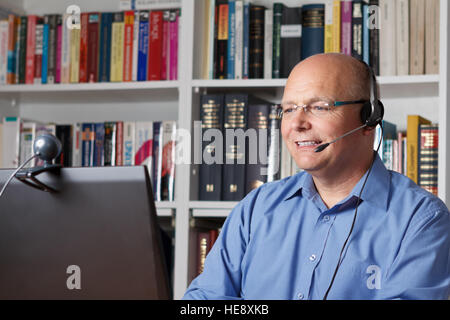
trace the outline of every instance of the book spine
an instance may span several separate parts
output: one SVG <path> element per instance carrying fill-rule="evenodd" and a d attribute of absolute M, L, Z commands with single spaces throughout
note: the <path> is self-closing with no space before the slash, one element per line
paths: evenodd
<path fill-rule="evenodd" d="M 95 125 L 92 123 L 83 123 L 81 126 L 82 137 L 81 156 L 81 167 L 88 167 L 93 166 L 94 149 L 95 139 Z"/>
<path fill-rule="evenodd" d="M 201 139 L 203 160 L 199 167 L 199 200 L 212 201 L 220 201 L 222 192 L 222 178 L 223 156 L 223 149 L 217 150 L 216 148 L 216 144 L 210 143 L 208 139 Z M 211 134 L 214 129 L 217 133 L 221 133 L 223 129 L 223 120 L 224 96 L 220 94 L 201 95 L 200 107 L 202 127 L 202 136 L 203 138 L 209 129 Z"/>
<path fill-rule="evenodd" d="M 98 72 L 99 82 L 109 82 L 110 78 L 111 50 L 111 44 L 112 22 L 112 13 L 101 13 L 100 24 L 100 31 L 99 54 L 99 70 Z"/>
<path fill-rule="evenodd" d="M 227 56 L 227 79 L 235 79 L 235 56 L 236 34 L 236 27 L 235 22 L 236 24 L 235 9 L 235 0 L 229 0 L 228 7 L 228 33 Z"/>
<path fill-rule="evenodd" d="M 381 19 L 380 40 L 380 76 L 393 76 L 397 74 L 396 53 L 396 20 L 396 1 L 386 0 L 380 0 L 380 6 L 382 21 Z"/>
<path fill-rule="evenodd" d="M 117 130 L 116 137 L 116 146 L 115 144 L 116 154 L 115 165 L 118 166 L 123 166 L 124 164 L 123 157 L 123 153 L 124 133 L 124 122 L 122 121 L 118 121 L 116 125 Z"/>
<path fill-rule="evenodd" d="M 161 64 L 161 80 L 167 80 L 168 78 L 169 65 L 170 35 L 169 31 L 170 19 L 170 10 L 166 10 L 164 11 L 163 12 L 163 22 L 162 41 Z"/>
<path fill-rule="evenodd" d="M 179 25 L 180 9 L 175 9 L 170 11 L 170 27 L 169 25 L 170 33 L 170 39 L 169 62 L 169 80 L 178 80 L 178 39 L 179 29 L 180 23 Z"/>
<path fill-rule="evenodd" d="M 302 54 L 302 40 L 303 36 L 302 15 L 302 7 L 284 7 L 281 21 L 280 46 L 280 53 L 281 57 L 280 62 L 280 78 L 287 78 L 294 67 L 301 60 Z"/>
<path fill-rule="evenodd" d="M 123 81 L 127 82 L 132 81 L 133 55 L 133 41 L 134 19 L 134 11 L 130 10 L 125 12 L 124 15 L 124 52 L 123 57 L 124 55 L 123 72 Z"/>
<path fill-rule="evenodd" d="M 425 1 L 426 5 L 425 12 L 426 17 L 425 18 L 425 30 L 426 34 L 425 39 L 425 74 L 439 74 L 439 54 L 440 48 L 439 44 L 440 30 L 440 16 L 439 11 L 440 5 L 439 0 L 432 0 L 430 1 Z"/>
<path fill-rule="evenodd" d="M 369 47 L 369 57 L 370 65 L 374 71 L 375 75 L 379 76 L 380 74 L 379 48 L 379 29 L 371 26 L 369 33 L 370 42 Z M 380 14 L 378 9 L 379 1 L 377 0 L 370 0 L 369 5 L 369 15 L 370 19 L 375 18 L 377 22 L 381 20 Z"/>
<path fill-rule="evenodd" d="M 397 35 L 396 39 L 397 49 L 397 75 L 409 75 L 409 0 L 397 0 L 396 25 Z"/>
<path fill-rule="evenodd" d="M 270 106 L 269 119 L 269 130 L 268 153 L 268 165 L 267 182 L 271 182 L 280 179 L 280 161 L 281 153 L 280 146 L 281 142 L 280 131 L 280 121 L 278 118 L 278 106 L 273 104 Z"/>
<path fill-rule="evenodd" d="M 99 20 L 100 14 L 96 12 L 94 13 L 89 13 L 88 22 L 88 35 L 87 58 L 87 81 L 91 83 L 98 82 L 98 62 L 99 46 L 98 48 L 99 42 Z"/>
<path fill-rule="evenodd" d="M 362 1 L 353 1 L 352 6 L 352 56 L 359 60 L 363 60 L 363 5 Z"/>
<path fill-rule="evenodd" d="M 26 63 L 27 41 L 27 16 L 22 16 L 20 19 L 20 26 L 19 41 L 20 41 L 18 49 L 18 79 L 20 84 L 24 84 L 25 82 L 26 68 Z"/>
<path fill-rule="evenodd" d="M 265 7 L 253 5 L 250 9 L 250 40 L 249 59 L 250 63 L 249 68 L 249 78 L 253 79 L 260 78 L 264 78 L 264 27 Z"/>
<path fill-rule="evenodd" d="M 341 4 L 341 53 L 351 56 L 352 44 L 352 1 L 342 1 Z"/>
<path fill-rule="evenodd" d="M 222 190 L 223 200 L 228 201 L 239 201 L 245 196 L 245 142 L 241 141 L 227 141 L 225 147 L 225 163 L 223 166 L 223 173 L 222 177 L 223 185 Z M 225 136 L 230 133 L 236 133 L 236 130 L 240 129 L 246 131 L 247 117 L 248 95 L 230 94 L 225 95 L 224 124 Z"/>
<path fill-rule="evenodd" d="M 62 15 L 57 15 L 56 40 L 57 38 L 56 49 L 56 56 L 55 77 L 55 83 L 60 83 L 61 81 L 61 72 L 62 52 Z"/>
<path fill-rule="evenodd" d="M 80 51 L 80 29 L 75 28 L 71 30 L 70 57 L 70 82 L 73 83 L 78 83 L 79 81 L 79 73 Z"/>
<path fill-rule="evenodd" d="M 419 136 L 418 132 L 420 124 L 431 124 L 430 121 L 417 115 L 408 115 L 407 122 L 407 176 L 416 183 L 418 183 L 418 168 Z"/>
<path fill-rule="evenodd" d="M 333 0 L 333 33 L 332 52 L 337 52 L 337 53 L 341 52 L 341 1 L 339 0 Z"/>
<path fill-rule="evenodd" d="M 17 19 L 18 18 L 11 14 L 8 17 L 8 31 L 7 66 L 7 84 L 14 84 L 16 81 L 15 77 L 16 57 L 15 51 L 17 40 Z"/>
<path fill-rule="evenodd" d="M 138 60 L 137 81 L 147 81 L 147 73 L 148 51 L 149 37 L 148 33 L 149 29 L 149 11 L 139 11 L 139 41 Z"/>
<path fill-rule="evenodd" d="M 113 14 L 112 30 L 111 43 L 111 49 L 110 82 L 121 82 L 123 79 L 123 61 L 124 53 L 123 49 L 124 37 L 124 17 L 123 12 L 117 12 Z"/>
<path fill-rule="evenodd" d="M 96 123 L 94 124 L 95 136 L 94 142 L 93 159 L 93 166 L 103 166 L 104 164 L 104 154 L 105 132 L 105 127 L 104 123 Z"/>
<path fill-rule="evenodd" d="M 217 8 L 218 12 L 218 16 L 217 31 L 218 29 L 217 38 L 217 47 L 215 61 L 215 79 L 226 79 L 227 75 L 227 57 L 228 35 L 228 3 L 225 4 L 220 2 Z"/>
<path fill-rule="evenodd" d="M 37 16 L 33 15 L 29 15 L 28 18 L 27 28 L 26 43 L 27 43 L 26 48 L 26 67 L 25 84 L 34 84 L 34 74 L 35 68 L 34 63 L 35 58 L 36 32 L 36 26 Z"/>
<path fill-rule="evenodd" d="M 333 0 L 326 0 L 325 5 L 325 12 L 324 19 L 325 23 L 324 32 L 324 53 L 329 53 L 333 52 Z"/>
<path fill-rule="evenodd" d="M 438 194 L 438 132 L 439 130 L 437 125 L 419 125 L 419 144 L 418 177 L 418 185 L 437 196 Z"/>
<path fill-rule="evenodd" d="M 104 166 L 115 166 L 116 164 L 116 150 L 117 128 L 117 124 L 114 122 L 105 122 L 104 127 Z"/>
<path fill-rule="evenodd" d="M 161 79 L 161 67 L 163 36 L 163 11 L 152 11 L 150 14 L 149 47 L 150 49 L 148 53 L 149 58 L 148 65 L 147 80 L 152 81 L 156 81 Z"/>
<path fill-rule="evenodd" d="M 138 62 L 139 42 L 140 41 L 139 32 L 140 28 L 139 11 L 134 11 L 134 15 L 133 36 L 133 44 L 132 71 L 132 81 L 137 81 L 138 66 Z"/>
<path fill-rule="evenodd" d="M 273 43 L 273 10 L 265 10 L 265 26 L 264 35 L 265 39 L 264 42 L 265 46 L 264 47 L 264 79 L 272 79 L 272 65 Z"/>
<path fill-rule="evenodd" d="M 8 84 L 7 83 L 7 77 L 8 71 L 7 73 L 8 61 L 8 38 L 9 34 L 8 30 L 9 26 L 9 22 L 6 20 L 2 20 L 4 21 L 0 21 L 0 85 Z"/>
<path fill-rule="evenodd" d="M 137 121 L 136 124 L 136 151 L 134 159 L 136 166 L 142 165 L 146 165 L 151 181 L 153 181 L 153 122 L 145 121 Z"/>
<path fill-rule="evenodd" d="M 250 3 L 245 0 L 244 5 L 243 26 L 243 66 L 242 75 L 243 79 L 248 79 L 249 77 L 249 50 L 250 46 L 249 44 L 250 22 Z"/>
<path fill-rule="evenodd" d="M 283 12 L 284 5 L 281 3 L 274 3 L 273 8 L 273 46 L 272 69 L 272 78 L 281 78 L 281 63 L 280 58 L 281 60 L 281 28 Z"/>
<path fill-rule="evenodd" d="M 43 30 L 43 36 L 42 55 L 42 59 L 41 78 L 41 82 L 42 84 L 46 84 L 48 79 L 47 77 L 48 73 L 48 62 L 49 58 L 48 56 L 49 50 L 48 45 L 49 47 L 49 17 L 47 14 L 45 17 L 44 15 Z"/>
<path fill-rule="evenodd" d="M 204 264 L 206 259 L 206 257 L 209 251 L 210 239 L 210 235 L 208 231 L 197 231 L 197 273 L 198 275 L 202 273 L 204 268 Z"/>
<path fill-rule="evenodd" d="M 324 5 L 304 5 L 302 9 L 302 39 L 301 41 L 302 59 L 305 59 L 311 56 L 316 54 L 323 53 L 324 49 Z"/>
<path fill-rule="evenodd" d="M 56 57 L 57 35 L 56 36 L 57 20 L 57 15 L 49 15 L 49 26 L 48 49 L 48 64 L 47 79 L 47 83 L 51 84 L 55 84 Z"/>
<path fill-rule="evenodd" d="M 243 2 L 239 0 L 235 1 L 235 26 L 236 24 L 235 33 L 235 39 L 236 37 L 235 44 L 235 79 L 242 79 L 243 61 L 243 6 Z"/>
<path fill-rule="evenodd" d="M 264 163 L 261 160 L 261 154 L 267 155 L 267 147 L 269 123 L 269 111 L 270 105 L 267 103 L 261 104 L 263 103 L 253 104 L 249 103 L 248 110 L 248 126 L 247 128 L 252 130 L 252 132 L 256 132 L 257 143 L 247 144 L 247 148 L 246 152 L 248 160 L 245 170 L 246 177 L 245 178 L 245 193 L 247 193 L 267 182 L 267 170 L 266 166 L 268 162 Z M 264 168 L 266 172 L 262 172 Z"/>
<path fill-rule="evenodd" d="M 3 139 L 2 144 L 3 150 L 7 151 L 9 152 L 3 152 L 3 159 L 2 163 L 4 168 L 17 168 L 19 164 L 19 155 L 21 123 L 21 119 L 18 117 L 3 117 Z"/>
<path fill-rule="evenodd" d="M 61 164 L 64 167 L 72 167 L 72 161 L 73 140 L 72 125 L 56 125 L 56 136 L 62 144 L 62 150 L 60 155 L 56 158 L 55 163 Z"/>
<path fill-rule="evenodd" d="M 79 82 L 84 83 L 88 82 L 87 70 L 88 58 L 88 27 L 89 13 L 83 12 L 81 15 L 81 20 L 80 43 L 80 51 L 79 56 L 80 54 L 79 63 Z"/>
<path fill-rule="evenodd" d="M 160 175 L 159 175 L 161 182 L 161 200 L 174 201 L 175 163 L 175 152 L 176 130 L 176 121 L 165 121 L 162 123 L 163 133 L 161 159 L 162 164 L 161 165 Z"/>
<path fill-rule="evenodd" d="M 363 61 L 368 65 L 370 65 L 370 61 L 369 52 L 370 48 L 369 47 L 370 40 L 369 35 L 368 21 L 369 19 L 369 7 L 367 4 L 363 4 L 363 18 L 362 22 L 363 32 Z"/>
<path fill-rule="evenodd" d="M 162 201 L 161 194 L 161 182 L 160 177 L 161 179 L 162 159 L 162 154 L 161 149 L 163 145 L 162 140 L 163 129 L 160 122 L 153 122 L 153 147 L 152 145 L 153 151 L 152 150 L 153 158 L 153 165 L 152 163 L 153 169 L 152 177 L 153 187 L 153 196 L 155 201 Z"/>
<path fill-rule="evenodd" d="M 410 75 L 419 75 L 424 74 L 425 48 L 425 0 L 410 0 L 410 68 Z"/>
<path fill-rule="evenodd" d="M 35 48 L 35 60 L 34 83 L 36 84 L 40 84 L 42 75 L 41 74 L 42 68 L 42 64 L 43 42 L 43 20 L 42 18 L 38 18 L 36 23 Z"/>
<path fill-rule="evenodd" d="M 135 122 L 124 122 L 123 127 L 124 128 L 123 133 L 123 165 L 127 166 L 131 166 L 135 165 L 135 160 L 134 162 L 135 157 L 136 143 L 136 126 Z"/>
<path fill-rule="evenodd" d="M 69 14 L 63 14 L 62 34 L 62 38 L 61 59 L 61 83 L 70 83 L 70 60 L 71 60 L 70 56 L 71 30 L 67 26 L 67 22 L 70 16 Z"/>
<path fill-rule="evenodd" d="M 80 123 L 76 123 L 72 125 L 72 135 L 73 139 L 72 150 L 72 166 L 75 167 L 81 167 L 82 165 L 81 153 L 82 139 L 82 130 L 81 125 Z"/>
<path fill-rule="evenodd" d="M 20 128 L 20 143 L 19 148 L 20 152 L 19 157 L 19 164 L 24 162 L 33 155 L 33 142 L 35 138 L 36 128 L 36 123 L 32 122 L 23 122 Z M 32 165 L 31 161 L 24 167 L 29 169 Z"/>

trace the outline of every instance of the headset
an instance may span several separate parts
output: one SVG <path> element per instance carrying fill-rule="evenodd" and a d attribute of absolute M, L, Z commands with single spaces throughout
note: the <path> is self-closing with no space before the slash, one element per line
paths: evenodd
<path fill-rule="evenodd" d="M 364 127 L 375 127 L 380 124 L 381 130 L 381 137 L 376 151 L 374 151 L 374 159 L 369 169 L 359 194 L 351 227 L 346 239 L 341 249 L 338 262 L 327 290 L 322 300 L 326 300 L 333 284 L 337 273 L 343 259 L 342 257 L 345 248 L 353 231 L 356 220 L 359 205 L 361 201 L 361 196 L 373 166 L 375 160 L 375 156 L 378 152 L 383 139 L 383 129 L 382 122 L 384 115 L 384 107 L 380 99 L 375 75 L 372 68 L 365 62 L 358 60 L 365 66 L 369 74 L 371 84 L 370 85 L 370 101 L 365 102 L 361 111 L 361 118 L 363 125 L 343 135 L 329 143 L 319 146 L 316 150 L 316 152 L 321 152 L 330 144 Z"/>

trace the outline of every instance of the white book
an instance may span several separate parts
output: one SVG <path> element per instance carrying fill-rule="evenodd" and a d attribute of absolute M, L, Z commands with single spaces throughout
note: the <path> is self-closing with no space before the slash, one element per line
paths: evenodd
<path fill-rule="evenodd" d="M 7 83 L 7 66 L 8 60 L 7 62 L 8 50 L 8 36 L 9 24 L 8 20 L 1 20 L 0 23 L 0 85 L 3 85 Z"/>
<path fill-rule="evenodd" d="M 439 42 L 440 33 L 439 29 L 440 29 L 439 23 L 440 19 L 439 8 L 440 7 L 439 0 L 426 0 L 425 19 L 425 74 L 439 74 L 439 53 L 440 47 Z"/>
<path fill-rule="evenodd" d="M 27 121 L 22 123 L 21 127 L 20 138 L 20 146 L 19 151 L 20 149 L 19 163 L 22 164 L 29 158 L 33 155 L 33 142 L 36 137 L 36 122 L 29 122 Z M 24 168 L 30 168 L 35 164 L 31 160 Z"/>
<path fill-rule="evenodd" d="M 425 63 L 425 0 L 410 0 L 410 74 L 415 75 L 419 75 L 424 74 L 425 68 L 424 61 Z"/>
<path fill-rule="evenodd" d="M 175 169 L 175 144 L 177 131 L 176 130 L 176 121 L 163 121 L 161 127 L 162 137 L 162 141 L 163 145 L 159 148 L 163 151 L 159 153 L 161 156 L 161 165 L 158 169 L 158 185 L 161 186 L 159 192 L 161 192 L 161 198 L 165 197 L 163 200 L 174 201 L 174 191 Z M 167 187 L 167 199 L 164 195 L 164 188 Z"/>
<path fill-rule="evenodd" d="M 397 59 L 397 75 L 409 75 L 409 0 L 396 0 L 397 9 L 396 12 L 397 16 L 396 21 L 396 27 Z"/>
<path fill-rule="evenodd" d="M 64 14 L 62 24 L 62 32 L 61 55 L 61 83 L 70 83 L 70 63 L 71 59 L 70 55 L 71 51 L 71 30 L 67 26 L 67 22 L 71 14 Z"/>
<path fill-rule="evenodd" d="M 291 156 L 285 142 L 283 140 L 281 143 L 281 148 L 280 171 L 280 179 L 282 179 L 287 177 L 291 175 Z"/>
<path fill-rule="evenodd" d="M 274 10 L 270 9 L 265 10 L 264 43 L 264 79 L 272 79 L 272 68 L 273 46 L 273 11 Z"/>
<path fill-rule="evenodd" d="M 81 167 L 82 165 L 81 148 L 82 138 L 82 134 L 81 123 L 76 123 L 72 125 L 72 167 Z"/>
<path fill-rule="evenodd" d="M 243 13 L 244 15 L 243 6 L 243 2 L 240 0 L 236 0 L 235 5 L 235 79 L 242 79 L 243 63 Z"/>
<path fill-rule="evenodd" d="M 136 136 L 135 143 L 136 148 L 135 157 L 135 165 L 138 166 L 142 165 L 146 165 L 148 170 L 151 181 L 153 181 L 153 122 L 149 121 L 137 121 L 135 131 Z"/>
<path fill-rule="evenodd" d="M 3 160 L 2 160 L 4 168 L 17 168 L 19 163 L 20 137 L 20 131 L 21 121 L 19 117 L 4 117 L 3 120 L 3 133 L 2 140 L 3 146 Z"/>
<path fill-rule="evenodd" d="M 132 81 L 137 81 L 138 65 L 139 40 L 139 11 L 135 11 L 134 16 L 133 37 L 133 42 L 132 63 Z"/>
<path fill-rule="evenodd" d="M 396 1 L 388 0 L 380 0 L 379 4 L 381 12 L 380 31 L 380 76 L 393 76 L 397 74 L 396 47 Z"/>
<path fill-rule="evenodd" d="M 135 129 L 136 125 L 135 122 L 124 122 L 123 125 L 123 165 L 126 166 L 134 166 L 135 164 L 134 158 L 135 154 L 135 138 L 136 140 Z"/>

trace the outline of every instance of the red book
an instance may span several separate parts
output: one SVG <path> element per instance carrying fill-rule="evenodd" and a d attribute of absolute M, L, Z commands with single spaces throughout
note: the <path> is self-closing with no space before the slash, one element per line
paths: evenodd
<path fill-rule="evenodd" d="M 88 13 L 81 13 L 81 22 L 80 45 L 79 68 L 79 83 L 83 83 L 87 82 L 87 71 L 88 49 Z"/>
<path fill-rule="evenodd" d="M 163 14 L 163 45 L 162 49 L 161 68 L 161 80 L 166 80 L 168 79 L 169 49 L 169 41 L 170 37 L 169 30 L 169 26 L 170 10 L 165 10 Z"/>
<path fill-rule="evenodd" d="M 117 122 L 116 143 L 116 166 L 123 166 L 123 121 L 119 121 Z"/>
<path fill-rule="evenodd" d="M 88 82 L 98 82 L 98 58 L 99 26 L 99 12 L 89 13 L 88 24 L 88 57 L 87 64 Z"/>
<path fill-rule="evenodd" d="M 169 30 L 170 38 L 169 43 L 170 41 L 169 48 L 170 46 L 169 55 L 169 80 L 177 80 L 178 76 L 178 39 L 179 17 L 179 9 L 175 9 L 170 11 L 170 21 Z"/>
<path fill-rule="evenodd" d="M 27 40 L 26 55 L 26 63 L 25 84 L 34 84 L 35 60 L 35 53 L 36 37 L 35 39 L 36 33 L 36 29 L 37 15 L 28 15 L 27 33 L 27 37 L 26 42 Z"/>
<path fill-rule="evenodd" d="M 161 80 L 161 64 L 163 39 L 163 11 L 151 11 L 150 15 L 149 32 L 149 52 L 148 69 L 148 73 L 147 80 Z"/>
<path fill-rule="evenodd" d="M 132 72 L 133 60 L 132 62 L 133 54 L 133 41 L 134 19 L 134 11 L 125 11 L 124 14 L 124 52 L 123 75 L 123 81 L 132 81 Z"/>
<path fill-rule="evenodd" d="M 341 4 L 341 53 L 351 56 L 352 42 L 352 1 L 342 1 Z"/>
<path fill-rule="evenodd" d="M 43 36 L 44 20 L 41 16 L 36 19 L 35 34 L 35 52 L 34 61 L 35 59 L 34 68 L 34 83 L 41 83 L 42 60 L 43 50 Z"/>

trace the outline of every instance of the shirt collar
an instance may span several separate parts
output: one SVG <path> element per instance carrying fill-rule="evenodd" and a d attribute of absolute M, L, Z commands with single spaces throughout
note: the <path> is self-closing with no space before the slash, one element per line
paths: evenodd
<path fill-rule="evenodd" d="M 376 154 L 373 166 L 361 196 L 361 200 L 378 207 L 383 206 L 381 207 L 386 211 L 388 203 L 387 203 L 390 190 L 390 174 L 378 154 Z M 309 173 L 303 171 L 293 176 L 294 180 L 291 188 L 287 193 L 283 200 L 287 200 L 298 194 L 301 195 L 310 200 L 317 194 L 312 177 Z M 353 196 L 358 197 L 368 172 L 368 170 L 355 186 L 348 196 L 342 202 L 346 201 Z"/>

